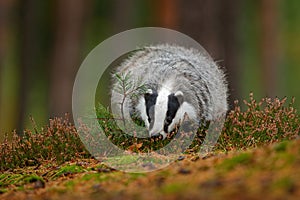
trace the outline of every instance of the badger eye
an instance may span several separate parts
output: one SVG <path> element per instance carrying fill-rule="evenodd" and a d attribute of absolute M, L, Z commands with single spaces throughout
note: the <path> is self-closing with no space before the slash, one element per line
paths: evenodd
<path fill-rule="evenodd" d="M 148 117 L 148 122 L 151 123 L 151 119 L 152 118 Z"/>

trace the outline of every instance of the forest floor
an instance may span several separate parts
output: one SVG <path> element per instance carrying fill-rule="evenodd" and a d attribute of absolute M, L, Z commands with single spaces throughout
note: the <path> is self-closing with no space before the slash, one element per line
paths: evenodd
<path fill-rule="evenodd" d="M 300 199 L 300 128 L 300 117 L 293 105 L 294 100 L 290 103 L 286 102 L 286 98 L 273 100 L 268 98 L 256 101 L 251 93 L 249 101 L 244 101 L 246 107 L 245 111 L 241 110 L 236 102 L 235 108 L 228 113 L 222 132 L 212 153 L 203 157 L 193 151 L 182 155 L 167 167 L 147 173 L 128 173 L 111 169 L 103 163 L 93 158 L 83 145 L 78 134 L 76 127 L 66 119 L 58 118 L 50 119 L 48 127 L 40 128 L 36 127 L 33 119 L 34 131 L 24 131 L 22 137 L 13 132 L 11 140 L 5 139 L 0 145 L 0 199 L 14 200 L 63 199 L 77 200 L 84 199 L 204 199 Z M 107 120 L 102 120 L 100 124 L 110 133 L 108 137 L 118 146 L 134 152 L 132 148 L 139 152 L 152 148 L 152 139 L 134 143 L 120 132 L 116 131 L 114 124 Z M 137 154 L 128 154 L 125 161 L 132 166 L 137 165 L 132 155 Z M 99 119 L 110 119 L 109 113 L 99 109 Z M 195 147 L 202 142 L 195 139 Z M 166 139 L 156 144 L 160 145 L 169 140 Z"/>
<path fill-rule="evenodd" d="M 70 199 L 74 200 L 79 199 L 263 199 L 300 199 L 300 147 L 300 140 L 296 139 L 291 141 L 285 141 L 243 151 L 231 151 L 227 153 L 215 153 L 202 158 L 194 155 L 183 155 L 176 161 L 163 169 L 147 173 L 127 173 L 114 170 L 108 168 L 98 161 L 93 159 L 82 159 L 65 163 L 61 165 L 52 164 L 51 161 L 35 166 L 10 170 L 3 172 L 0 176 L 0 199 L 18 200 L 23 199 Z"/>

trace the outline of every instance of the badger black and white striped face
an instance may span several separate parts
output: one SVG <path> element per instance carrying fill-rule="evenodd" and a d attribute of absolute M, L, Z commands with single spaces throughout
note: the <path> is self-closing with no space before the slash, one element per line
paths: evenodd
<path fill-rule="evenodd" d="M 144 121 L 147 128 L 148 128 L 150 137 L 160 134 L 165 138 L 167 133 L 171 132 L 175 127 L 175 125 L 181 121 L 185 113 L 193 116 L 190 117 L 195 117 L 195 112 L 193 108 L 187 103 L 183 101 L 183 93 L 180 91 L 173 93 L 169 92 L 167 89 L 163 88 L 157 92 L 157 91 L 148 90 L 148 91 L 140 100 L 137 108 L 140 112 L 141 116 Z"/>

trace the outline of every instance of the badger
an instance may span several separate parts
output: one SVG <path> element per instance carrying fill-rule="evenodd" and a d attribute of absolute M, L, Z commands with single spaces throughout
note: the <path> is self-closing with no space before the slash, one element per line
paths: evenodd
<path fill-rule="evenodd" d="M 188 116 L 189 119 L 200 125 L 202 122 L 214 120 L 225 114 L 228 108 L 227 99 L 227 84 L 224 71 L 218 66 L 208 54 L 193 48 L 188 48 L 176 45 L 163 44 L 157 45 L 150 45 L 137 50 L 120 64 L 114 71 L 112 75 L 121 74 L 126 76 L 130 84 L 126 86 L 129 92 L 119 92 L 119 95 L 112 95 L 112 101 L 117 102 L 118 105 L 122 105 L 126 107 L 117 109 L 125 109 L 132 116 L 138 116 L 144 123 L 150 137 L 161 135 L 165 138 L 167 134 L 174 130 L 175 127 L 182 122 L 184 117 Z M 112 90 L 115 88 L 122 88 L 119 81 L 114 78 Z M 139 89 L 143 84 L 143 92 L 131 92 Z"/>

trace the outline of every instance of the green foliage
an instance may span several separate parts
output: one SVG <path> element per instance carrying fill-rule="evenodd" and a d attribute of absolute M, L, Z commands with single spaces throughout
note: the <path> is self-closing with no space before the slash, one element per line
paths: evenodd
<path fill-rule="evenodd" d="M 124 105 L 126 98 L 136 99 L 139 94 L 143 94 L 146 92 L 146 88 L 144 84 L 140 81 L 135 82 L 134 79 L 131 78 L 131 74 L 130 73 L 124 74 L 120 74 L 116 73 L 114 74 L 117 81 L 116 87 L 113 89 L 117 92 L 123 96 L 123 97 L 120 103 L 119 101 L 122 117 L 121 115 L 124 124 L 125 124 L 124 111 Z"/>
<path fill-rule="evenodd" d="M 119 93 L 124 95 L 124 99 L 125 98 L 129 96 L 132 98 L 133 97 L 135 97 L 140 94 L 144 94 L 146 91 L 146 86 L 139 80 L 136 82 L 132 80 L 135 80 L 131 78 L 131 74 L 129 73 L 125 74 L 121 74 L 115 73 L 114 76 L 117 81 L 116 88 L 113 88 Z"/>

